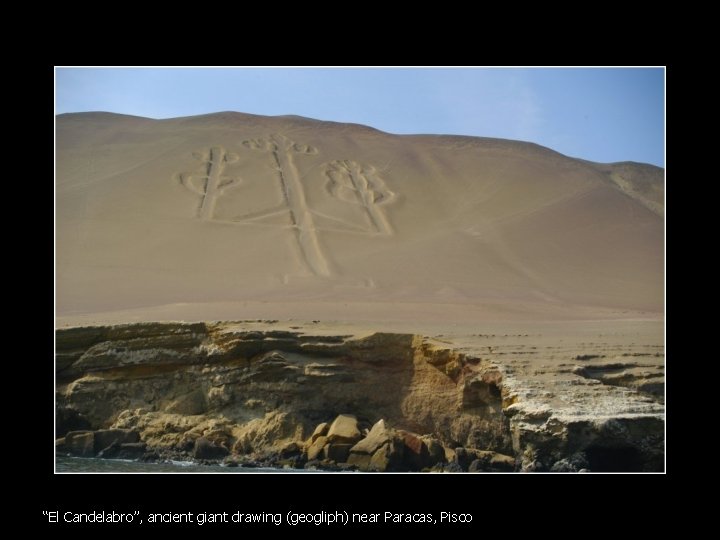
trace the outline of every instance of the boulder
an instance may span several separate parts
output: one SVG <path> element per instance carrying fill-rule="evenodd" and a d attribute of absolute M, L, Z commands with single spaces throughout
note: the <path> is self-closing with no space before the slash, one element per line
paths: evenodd
<path fill-rule="evenodd" d="M 229 453 L 228 449 L 224 447 L 216 445 L 204 437 L 196 439 L 193 451 L 193 458 L 200 460 L 214 460 L 221 459 L 228 455 Z"/>
<path fill-rule="evenodd" d="M 474 455 L 468 452 L 468 450 L 462 447 L 459 447 L 455 449 L 454 463 L 455 461 L 463 471 L 467 471 L 471 462 L 476 459 Z"/>
<path fill-rule="evenodd" d="M 516 461 L 514 457 L 498 453 L 492 453 L 494 454 L 490 460 L 490 470 L 496 472 L 510 472 L 515 471 L 516 465 Z"/>
<path fill-rule="evenodd" d="M 543 463 L 537 460 L 522 459 L 520 470 L 523 472 L 545 472 L 545 467 Z"/>
<path fill-rule="evenodd" d="M 325 422 L 317 425 L 310 438 L 311 443 L 315 441 L 318 437 L 327 435 L 329 427 L 329 423 Z"/>
<path fill-rule="evenodd" d="M 472 449 L 473 448 L 457 448 L 455 462 L 464 470 L 471 472 L 511 472 L 515 470 L 515 457 L 504 455 L 493 451 Z"/>
<path fill-rule="evenodd" d="M 66 443 L 65 441 L 65 437 L 61 437 L 61 438 L 56 439 L 55 444 L 56 453 L 66 453 L 67 451 Z"/>
<path fill-rule="evenodd" d="M 426 447 L 419 435 L 409 432 L 402 430 L 398 430 L 398 433 L 402 439 L 406 447 L 406 449 L 415 454 L 420 454 Z"/>
<path fill-rule="evenodd" d="M 484 472 L 485 470 L 483 462 L 479 459 L 474 459 L 470 464 L 468 468 L 468 472 Z"/>
<path fill-rule="evenodd" d="M 91 431 L 71 431 L 65 435 L 65 444 L 68 452 L 74 456 L 85 457 L 95 457 L 95 434 Z"/>
<path fill-rule="evenodd" d="M 98 430 L 94 432 L 94 445 L 95 453 L 99 453 L 114 444 L 137 443 L 141 440 L 137 431 L 125 429 L 106 429 L 104 430 Z"/>
<path fill-rule="evenodd" d="M 388 429 L 385 424 L 384 420 L 381 419 L 374 425 L 366 437 L 356 444 L 351 449 L 351 453 L 366 454 L 371 455 L 384 444 L 392 440 L 394 434 L 392 430 Z"/>
<path fill-rule="evenodd" d="M 284 459 L 287 458 L 299 455 L 301 453 L 301 449 L 299 445 L 294 441 L 290 441 L 281 446 L 278 452 L 279 456 Z"/>
<path fill-rule="evenodd" d="M 163 458 L 159 452 L 155 449 L 152 449 L 145 452 L 139 459 L 139 461 L 144 462 L 154 462 L 161 461 Z"/>
<path fill-rule="evenodd" d="M 370 461 L 369 470 L 381 472 L 390 471 L 396 471 L 403 470 L 403 460 L 404 446 L 401 441 L 393 440 L 386 443 L 377 450 L 373 455 Z"/>
<path fill-rule="evenodd" d="M 589 465 L 586 457 L 584 453 L 578 452 L 567 458 L 562 459 L 554 463 L 551 468 L 551 472 L 578 472 L 584 469 L 587 469 Z"/>
<path fill-rule="evenodd" d="M 445 465 L 444 470 L 446 472 L 454 473 L 459 472 L 463 472 L 463 469 L 457 463 L 453 461 Z"/>
<path fill-rule="evenodd" d="M 307 457 L 308 461 L 319 459 L 322 450 L 327 443 L 327 437 L 323 436 L 319 436 L 310 446 L 307 450 Z"/>
<path fill-rule="evenodd" d="M 306 462 L 305 458 L 301 455 L 296 454 L 286 458 L 280 459 L 276 462 L 275 466 L 279 466 L 283 468 L 299 469 L 303 468 Z"/>
<path fill-rule="evenodd" d="M 445 461 L 445 450 L 442 444 L 438 440 L 428 436 L 423 436 L 422 438 L 428 450 L 429 458 L 429 466 L 431 467 L 437 464 Z"/>
<path fill-rule="evenodd" d="M 326 445 L 323 449 L 323 454 L 324 458 L 335 462 L 336 463 L 346 463 L 348 459 L 352 445 L 350 444 L 338 444 L 332 443 Z"/>
<path fill-rule="evenodd" d="M 398 433 L 404 445 L 404 469 L 409 470 L 421 470 L 432 465 L 430 462 L 430 455 L 426 445 L 419 435 L 405 431 L 399 429 Z"/>
<path fill-rule="evenodd" d="M 360 440 L 361 436 L 361 433 L 358 427 L 357 419 L 354 415 L 340 414 L 333 422 L 328 429 L 327 440 L 332 443 L 353 444 Z"/>
<path fill-rule="evenodd" d="M 98 453 L 97 457 L 100 457 L 108 459 L 120 459 L 137 460 L 143 458 L 146 452 L 146 446 L 144 442 L 122 443 L 115 442 Z"/>
<path fill-rule="evenodd" d="M 348 464 L 356 466 L 359 470 L 364 471 L 368 471 L 370 467 L 372 457 L 370 454 L 356 453 L 351 452 L 347 460 Z"/>

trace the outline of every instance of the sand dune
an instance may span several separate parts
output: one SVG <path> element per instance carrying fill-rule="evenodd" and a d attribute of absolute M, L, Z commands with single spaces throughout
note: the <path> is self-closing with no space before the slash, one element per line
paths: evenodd
<path fill-rule="evenodd" d="M 663 169 L 635 163 L 598 164 L 571 158 L 534 144 L 494 139 L 430 135 L 396 136 L 358 125 L 324 122 L 298 117 L 263 117 L 229 112 L 161 121 L 106 113 L 65 114 L 57 116 L 56 241 L 56 292 L 58 321 L 77 321 L 90 316 L 110 320 L 114 311 L 129 321 L 140 318 L 229 319 L 271 313 L 277 318 L 310 316 L 309 305 L 315 318 L 430 319 L 446 312 L 460 320 L 482 318 L 656 317 L 663 309 Z"/>

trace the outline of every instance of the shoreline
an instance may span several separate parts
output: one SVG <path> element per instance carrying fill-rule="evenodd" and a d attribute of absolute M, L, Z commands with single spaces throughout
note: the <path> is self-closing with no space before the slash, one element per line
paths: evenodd
<path fill-rule="evenodd" d="M 96 474 L 142 474 L 146 473 L 171 474 L 224 474 L 231 473 L 254 474 L 311 473 L 326 472 L 321 470 L 311 470 L 269 467 L 256 467 L 232 466 L 220 463 L 214 464 L 209 463 L 205 464 L 188 461 L 154 461 L 148 462 L 133 460 L 102 458 L 87 458 L 64 455 L 57 455 L 55 473 L 60 474 L 73 474 L 77 473 Z"/>
<path fill-rule="evenodd" d="M 661 322 L 612 321 L 569 324 L 537 323 L 475 327 L 475 333 L 447 332 L 431 335 L 376 332 L 354 324 L 258 320 L 220 323 L 142 323 L 58 329 L 56 335 L 56 445 L 76 455 L 138 458 L 155 459 L 235 460 L 299 468 L 309 466 L 334 470 L 425 471 L 663 470 L 664 466 L 664 356 Z"/>

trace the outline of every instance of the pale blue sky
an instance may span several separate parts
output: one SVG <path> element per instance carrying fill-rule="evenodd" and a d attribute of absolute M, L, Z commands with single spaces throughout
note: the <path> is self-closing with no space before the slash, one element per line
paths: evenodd
<path fill-rule="evenodd" d="M 245 68 L 214 69 L 106 68 L 57 68 L 56 73 L 56 112 L 105 111 L 157 118 L 184 116 L 230 110 L 263 115 L 295 114 L 318 119 L 365 124 L 390 133 L 456 134 L 505 138 L 531 141 L 571 156 L 600 162 L 637 161 L 664 166 L 664 70 L 660 68 L 594 69 L 397 69 L 267 69 Z"/>

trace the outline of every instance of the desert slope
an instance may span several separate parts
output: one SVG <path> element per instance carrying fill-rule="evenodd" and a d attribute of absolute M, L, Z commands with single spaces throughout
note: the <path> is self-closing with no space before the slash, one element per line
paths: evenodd
<path fill-rule="evenodd" d="M 252 317 L 250 306 L 262 306 L 275 317 L 308 315 L 301 306 L 312 305 L 315 317 L 340 319 L 358 305 L 367 320 L 389 318 L 397 311 L 419 321 L 437 309 L 474 316 L 539 317 L 657 315 L 663 307 L 663 169 L 639 164 L 597 164 L 570 158 L 534 144 L 494 139 L 427 135 L 395 136 L 363 126 L 290 117 L 265 117 L 226 112 L 193 117 L 157 120 L 106 113 L 65 114 L 57 116 L 56 237 L 56 296 L 59 321 L 112 312 L 147 315 L 151 319 L 173 318 L 191 320 Z"/>

